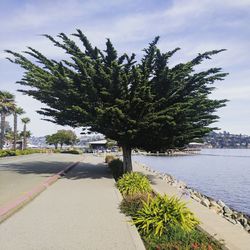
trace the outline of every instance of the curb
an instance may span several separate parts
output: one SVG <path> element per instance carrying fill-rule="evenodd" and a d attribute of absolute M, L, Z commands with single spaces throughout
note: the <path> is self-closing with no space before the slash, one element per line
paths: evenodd
<path fill-rule="evenodd" d="M 146 249 L 142 240 L 141 236 L 140 236 L 138 231 L 135 225 L 129 223 L 129 221 L 132 221 L 132 218 L 130 216 L 124 215 L 128 220 L 125 221 L 125 222 L 130 233 L 131 237 L 133 240 L 135 246 L 137 250 L 144 250 Z M 116 188 L 115 192 L 118 198 L 120 204 L 123 199 L 123 198 L 120 192 Z"/>
<path fill-rule="evenodd" d="M 79 164 L 79 161 L 69 165 L 63 170 L 49 177 L 44 181 L 37 186 L 32 189 L 25 194 L 19 197 L 15 200 L 0 207 L 0 223 L 6 219 L 33 199 L 46 189 L 60 178 L 60 177 L 64 175 L 77 165 Z"/>

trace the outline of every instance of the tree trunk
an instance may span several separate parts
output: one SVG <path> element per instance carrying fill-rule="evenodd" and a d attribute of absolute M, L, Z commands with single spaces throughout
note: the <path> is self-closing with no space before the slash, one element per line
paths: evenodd
<path fill-rule="evenodd" d="M 13 145 L 13 149 L 16 150 L 17 136 L 17 114 L 15 111 L 14 116 L 14 134 Z"/>
<path fill-rule="evenodd" d="M 4 144 L 5 132 L 5 113 L 3 112 L 1 112 L 1 130 L 0 145 L 0 149 L 3 149 Z"/>
<path fill-rule="evenodd" d="M 122 146 L 123 154 L 123 169 L 124 173 L 131 172 L 132 172 L 132 164 L 131 151 L 132 151 L 130 147 L 124 146 Z"/>
<path fill-rule="evenodd" d="M 23 144 L 23 149 L 25 150 L 27 147 L 27 141 L 26 128 L 26 124 L 24 124 L 23 137 L 24 137 Z"/>
<path fill-rule="evenodd" d="M 54 144 L 56 150 L 57 148 L 58 150 L 58 144 Z"/>

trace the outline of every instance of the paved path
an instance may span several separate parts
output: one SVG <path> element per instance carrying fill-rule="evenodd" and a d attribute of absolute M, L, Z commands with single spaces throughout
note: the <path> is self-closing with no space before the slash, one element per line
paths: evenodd
<path fill-rule="evenodd" d="M 32 154 L 34 155 L 29 155 L 14 157 L 0 158 L 0 206 L 5 204 L 22 195 L 44 180 L 48 177 L 60 171 L 66 167 L 66 166 L 75 161 L 77 156 L 73 155 L 65 154 Z"/>
<path fill-rule="evenodd" d="M 235 225 L 232 224 L 218 215 L 214 212 L 205 207 L 199 203 L 189 198 L 187 198 L 183 201 L 188 202 L 187 206 L 191 209 L 200 220 L 201 222 L 201 228 L 219 240 L 222 239 L 225 241 L 225 245 L 228 249 L 237 250 L 250 250 L 250 235 L 244 230 Z M 175 195 L 181 198 L 181 192 L 176 188 L 170 185 L 163 180 L 159 178 L 156 174 L 148 171 L 144 168 L 140 164 L 134 163 L 134 171 L 138 171 L 143 173 L 148 176 L 151 181 L 151 185 L 155 191 L 161 194 Z"/>
<path fill-rule="evenodd" d="M 21 210 L 5 221 L 0 226 L 0 250 L 90 250 L 94 249 L 107 250 L 125 250 L 144 249 L 143 245 L 135 228 L 129 225 L 125 216 L 119 212 L 120 195 L 114 186 L 114 182 L 107 168 L 101 164 L 103 158 L 93 157 L 89 156 L 81 163 L 72 170 L 63 178 L 58 181 L 41 194 Z"/>

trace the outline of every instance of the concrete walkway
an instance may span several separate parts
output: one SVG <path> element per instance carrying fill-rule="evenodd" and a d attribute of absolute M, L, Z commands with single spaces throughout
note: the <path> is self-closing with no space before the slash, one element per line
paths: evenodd
<path fill-rule="evenodd" d="M 114 185 L 114 181 L 110 174 L 108 169 L 102 163 L 104 159 L 96 157 L 89 156 L 84 159 L 84 163 L 81 163 L 72 170 L 63 178 L 59 180 L 22 209 L 0 225 L 0 249 L 7 250 L 82 250 L 102 249 L 100 250 L 125 250 L 144 249 L 143 244 L 135 228 L 128 223 L 128 218 L 121 214 L 118 207 L 121 197 Z"/>
<path fill-rule="evenodd" d="M 5 204 L 14 200 L 33 188 L 46 179 L 50 176 L 64 169 L 68 165 L 73 162 L 78 161 L 77 157 L 80 158 L 80 155 L 60 154 L 34 154 L 30 155 L 18 156 L 12 157 L 0 158 L 0 207 Z"/>
<path fill-rule="evenodd" d="M 226 248 L 234 250 L 250 250 L 250 235 L 246 231 L 241 228 L 237 226 L 232 224 L 214 212 L 205 207 L 199 203 L 189 198 L 182 199 L 187 202 L 187 206 L 191 209 L 200 220 L 201 222 L 201 228 L 219 240 L 224 240 Z M 134 171 L 142 172 L 144 174 L 148 176 L 151 181 L 151 185 L 156 192 L 162 194 L 174 195 L 178 197 L 182 195 L 180 190 L 170 185 L 166 182 L 158 177 L 155 173 L 150 172 L 143 168 L 141 164 L 134 163 L 133 168 L 134 166 Z"/>

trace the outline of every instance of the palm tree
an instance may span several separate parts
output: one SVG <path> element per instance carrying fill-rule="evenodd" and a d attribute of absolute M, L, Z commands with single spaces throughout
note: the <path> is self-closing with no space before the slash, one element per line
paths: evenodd
<path fill-rule="evenodd" d="M 17 119 L 18 115 L 21 115 L 25 113 L 25 112 L 21 107 L 17 107 L 16 105 L 14 112 L 13 111 L 14 119 L 14 132 L 13 145 L 13 149 L 16 150 L 17 132 Z"/>
<path fill-rule="evenodd" d="M 25 117 L 21 119 L 22 123 L 24 124 L 23 133 L 23 149 L 26 149 L 27 147 L 27 125 L 30 121 L 31 120 L 27 117 Z"/>
<path fill-rule="evenodd" d="M 10 114 L 14 110 L 15 106 L 14 97 L 15 99 L 14 95 L 8 92 L 4 91 L 0 91 L 0 104 L 1 122 L 1 130 L 0 145 L 0 149 L 3 149 L 5 138 L 5 124 L 6 116 Z"/>

